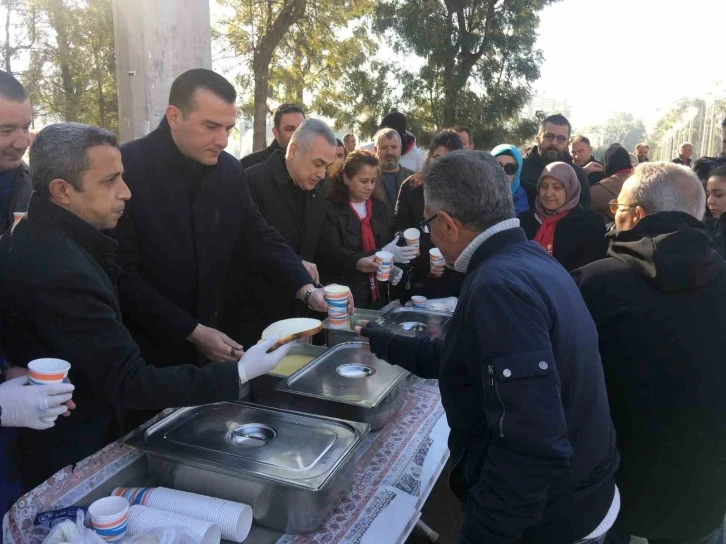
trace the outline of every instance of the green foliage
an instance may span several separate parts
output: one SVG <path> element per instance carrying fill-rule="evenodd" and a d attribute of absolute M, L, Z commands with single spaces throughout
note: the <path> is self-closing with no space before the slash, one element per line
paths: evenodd
<path fill-rule="evenodd" d="M 537 120 L 518 119 L 518 113 L 530 99 L 532 82 L 539 78 L 542 55 L 535 47 L 539 12 L 554 0 L 512 0 L 505 2 L 494 0 L 393 0 L 380 3 L 376 13 L 375 28 L 389 37 L 395 50 L 402 55 L 413 55 L 423 58 L 425 64 L 417 71 L 406 70 L 401 75 L 401 110 L 406 111 L 423 136 L 455 124 L 465 124 L 472 128 L 477 147 L 488 148 L 504 141 L 518 144 L 531 138 L 537 131 Z"/>
<path fill-rule="evenodd" d="M 118 132 L 117 96 L 112 6 L 110 0 L 25 0 L 38 16 L 36 24 L 37 41 L 30 51 L 30 64 L 28 69 L 21 77 L 34 105 L 36 113 L 54 120 L 73 121 L 96 125 Z"/>
<path fill-rule="evenodd" d="M 603 146 L 606 148 L 614 143 L 618 143 L 631 153 L 634 152 L 635 146 L 639 143 L 648 141 L 647 132 L 642 120 L 635 118 L 631 113 L 619 112 L 610 115 L 604 125 L 603 130 Z"/>

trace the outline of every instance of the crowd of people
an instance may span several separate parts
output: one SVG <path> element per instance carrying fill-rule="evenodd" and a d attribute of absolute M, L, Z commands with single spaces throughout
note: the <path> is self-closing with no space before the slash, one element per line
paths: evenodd
<path fill-rule="evenodd" d="M 460 298 L 445 339 L 399 337 L 371 322 L 358 329 L 378 357 L 425 378 L 438 379 L 450 432 L 451 487 L 466 513 L 461 543 L 621 543 L 636 535 L 655 543 L 722 543 L 726 498 L 726 405 L 722 399 L 726 282 L 726 120 L 722 158 L 710 158 L 702 179 L 691 170 L 693 146 L 685 142 L 672 163 L 650 162 L 648 144 L 639 144 L 633 153 L 614 143 L 599 162 L 586 135 L 573 135 L 569 121 L 559 113 L 543 120 L 534 145 L 524 151 L 504 142 L 489 151 L 476 150 L 472 131 L 463 125 L 437 132 L 424 155 L 400 111 L 385 115 L 371 144 L 361 147 L 354 133 L 339 139 L 323 120 L 308 118 L 302 106 L 285 103 L 273 113 L 273 144 L 238 160 L 224 151 L 237 116 L 235 87 L 211 70 L 186 71 L 173 82 L 164 119 L 150 135 L 120 146 L 112 132 L 76 123 L 49 124 L 30 145 L 31 105 L 20 82 L 0 71 L 0 261 L 0 347 L 3 357 L 0 397 L 0 510 L 62 468 L 82 460 L 167 407 L 202 404 L 247 396 L 250 381 L 276 367 L 290 345 L 268 353 L 276 338 L 257 343 L 266 325 L 288 317 L 324 317 L 327 307 L 321 286 L 335 282 L 352 288 L 350 307 L 377 309 L 396 299 L 455 297 Z M 69 383 L 53 386 L 28 385 L 27 363 L 46 356 L 70 361 Z M 390 251 L 395 262 L 388 281 L 377 281 L 375 252 Z M 402 232 L 420 228 L 420 247 L 406 245 Z M 437 247 L 447 265 L 431 267 L 428 251 Z M 30 146 L 29 169 L 21 160 Z"/>

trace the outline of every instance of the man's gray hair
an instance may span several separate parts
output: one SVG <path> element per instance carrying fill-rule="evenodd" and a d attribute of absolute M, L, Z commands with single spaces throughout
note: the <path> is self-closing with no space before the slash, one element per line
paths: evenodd
<path fill-rule="evenodd" d="M 514 209 L 509 179 L 490 153 L 484 151 L 462 150 L 451 152 L 428 164 L 422 172 L 425 203 L 430 213 L 444 212 L 457 219 L 466 227 L 476 232 L 481 232 L 498 223 L 514 217 Z"/>
<path fill-rule="evenodd" d="M 669 162 L 651 162 L 643 163 L 636 167 L 633 174 L 623 185 L 622 192 L 625 199 L 618 199 L 621 204 L 639 205 L 649 214 L 668 211 L 684 212 L 701 221 L 704 217 L 706 205 L 706 196 L 702 184 L 694 172 L 689 168 Z"/>
<path fill-rule="evenodd" d="M 308 149 L 316 136 L 322 136 L 332 147 L 336 147 L 337 143 L 337 139 L 331 128 L 322 120 L 310 118 L 306 120 L 296 129 L 291 138 L 290 143 L 296 143 L 300 148 Z"/>
<path fill-rule="evenodd" d="M 375 146 L 378 146 L 379 141 L 381 138 L 390 139 L 394 138 L 398 140 L 399 144 L 401 144 L 401 137 L 399 133 L 395 129 L 391 128 L 383 128 L 378 130 L 374 136 L 373 141 Z"/>
<path fill-rule="evenodd" d="M 681 152 L 686 146 L 690 146 L 693 147 L 693 144 L 690 142 L 683 142 L 680 146 L 679 150 L 680 148 Z"/>
<path fill-rule="evenodd" d="M 29 162 L 29 167 L 35 191 L 42 197 L 49 198 L 49 184 L 55 179 L 62 179 L 68 182 L 78 191 L 82 191 L 82 176 L 91 166 L 87 151 L 96 146 L 106 145 L 118 148 L 119 144 L 114 134 L 100 127 L 68 122 L 49 125 L 40 131 L 30 149 Z"/>

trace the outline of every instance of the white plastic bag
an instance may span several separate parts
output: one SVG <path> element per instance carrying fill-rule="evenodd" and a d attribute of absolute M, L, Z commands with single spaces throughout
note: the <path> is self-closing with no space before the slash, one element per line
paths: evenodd
<path fill-rule="evenodd" d="M 77 514 L 76 522 L 65 521 L 54 527 L 44 540 L 42 544 L 105 544 L 105 541 L 92 530 L 84 526 L 84 513 L 80 510 Z"/>

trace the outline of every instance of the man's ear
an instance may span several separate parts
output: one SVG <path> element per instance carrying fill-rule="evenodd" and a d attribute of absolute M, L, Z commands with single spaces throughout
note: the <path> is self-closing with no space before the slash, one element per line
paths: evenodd
<path fill-rule="evenodd" d="M 456 241 L 460 235 L 462 226 L 460 221 L 452 217 L 445 212 L 439 212 L 437 218 L 440 223 L 442 234 L 451 241 Z"/>
<path fill-rule="evenodd" d="M 168 123 L 172 129 L 176 129 L 183 116 L 183 114 L 180 109 L 173 105 L 169 105 L 166 110 L 165 114 Z"/>
<path fill-rule="evenodd" d="M 68 182 L 60 178 L 56 178 L 49 183 L 49 194 L 51 200 L 60 205 L 66 207 L 70 205 L 71 201 L 71 193 L 75 191 Z"/>
<path fill-rule="evenodd" d="M 275 127 L 273 127 L 272 130 L 273 135 L 275 139 L 279 141 L 279 134 L 280 136 L 279 130 Z"/>
<path fill-rule="evenodd" d="M 292 142 L 287 146 L 286 157 L 288 159 L 293 159 L 298 151 L 299 150 L 299 146 L 297 142 Z"/>
<path fill-rule="evenodd" d="M 639 220 L 643 219 L 647 214 L 647 212 L 641 206 L 637 206 L 635 209 L 635 213 L 638 219 Z"/>

